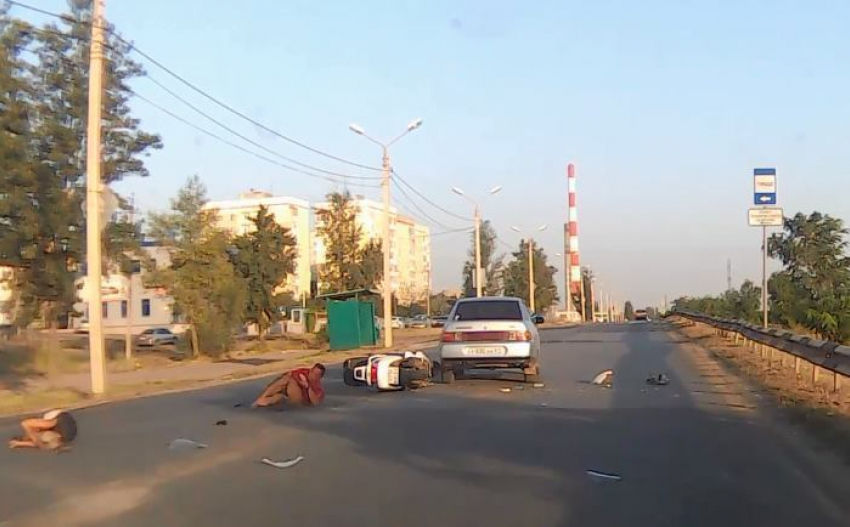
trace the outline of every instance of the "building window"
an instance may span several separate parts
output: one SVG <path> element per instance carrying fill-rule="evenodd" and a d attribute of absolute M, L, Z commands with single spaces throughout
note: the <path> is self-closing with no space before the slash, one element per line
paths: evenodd
<path fill-rule="evenodd" d="M 121 303 L 121 318 L 127 318 L 128 314 L 128 303 L 126 300 L 122 300 Z"/>
<path fill-rule="evenodd" d="M 108 302 L 102 302 L 102 318 L 104 319 L 108 318 Z"/>
<path fill-rule="evenodd" d="M 143 299 L 141 300 L 141 304 L 142 316 L 145 317 L 149 317 L 151 312 L 151 310 L 150 299 Z"/>

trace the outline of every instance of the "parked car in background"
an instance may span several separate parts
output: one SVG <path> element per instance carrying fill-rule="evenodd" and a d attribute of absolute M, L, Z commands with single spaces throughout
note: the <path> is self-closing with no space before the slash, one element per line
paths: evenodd
<path fill-rule="evenodd" d="M 430 322 L 429 318 L 425 315 L 418 315 L 411 318 L 408 327 L 413 328 L 427 328 L 430 326 Z"/>
<path fill-rule="evenodd" d="M 634 320 L 637 321 L 648 321 L 649 319 L 647 311 L 642 309 L 639 309 L 635 311 L 634 316 Z"/>
<path fill-rule="evenodd" d="M 397 317 L 392 317 L 392 322 L 391 322 L 393 330 L 394 329 L 403 329 L 405 326 L 404 319 L 401 318 L 403 317 L 399 317 L 395 316 Z"/>
<path fill-rule="evenodd" d="M 466 369 L 522 369 L 526 382 L 536 382 L 539 378 L 540 335 L 535 324 L 543 322 L 543 317 L 531 314 L 521 299 L 511 297 L 463 298 L 457 302 L 450 313 L 441 336 L 439 350 L 441 361 L 443 382 L 449 383 L 462 376 Z"/>
<path fill-rule="evenodd" d="M 431 327 L 444 327 L 448 317 L 446 316 L 436 316 L 431 318 Z"/>
<path fill-rule="evenodd" d="M 178 337 L 168 329 L 164 328 L 154 328 L 145 330 L 140 334 L 137 340 L 137 345 L 142 346 L 154 346 L 170 344 L 176 344 Z"/>

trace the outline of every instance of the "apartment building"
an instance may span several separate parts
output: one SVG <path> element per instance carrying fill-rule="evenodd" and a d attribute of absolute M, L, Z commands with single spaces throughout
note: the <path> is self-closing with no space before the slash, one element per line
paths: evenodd
<path fill-rule="evenodd" d="M 132 274 L 128 277 L 111 268 L 101 279 L 101 310 L 103 331 L 107 334 L 123 334 L 128 328 L 132 334 L 138 334 L 146 329 L 164 327 L 168 328 L 179 322 L 174 316 L 173 298 L 162 289 L 145 287 L 146 270 L 140 261 L 135 261 Z M 69 320 L 70 328 L 87 329 L 89 308 L 88 299 L 90 289 L 86 275 L 76 279 L 79 302 L 74 305 L 74 309 L 83 316 Z M 143 242 L 142 249 L 151 260 L 159 267 L 170 265 L 170 256 L 168 250 L 152 242 Z"/>
<path fill-rule="evenodd" d="M 213 201 L 208 203 L 205 208 L 218 210 L 218 226 L 229 231 L 234 235 L 242 235 L 254 229 L 253 219 L 261 206 L 265 206 L 278 224 L 290 230 L 296 240 L 298 252 L 294 274 L 288 277 L 282 289 L 292 293 L 296 298 L 310 293 L 311 269 L 311 236 L 310 223 L 311 213 L 308 201 L 290 197 L 276 196 L 266 192 L 252 190 L 238 196 L 236 200 Z"/>
<path fill-rule="evenodd" d="M 417 223 L 413 220 L 400 214 L 395 208 L 390 208 L 390 274 L 391 286 L 399 303 L 405 305 L 417 302 L 424 302 L 429 288 L 430 276 L 430 232 L 428 227 Z M 377 201 L 366 199 L 361 196 L 355 196 L 352 201 L 357 209 L 356 220 L 361 229 L 361 246 L 372 240 L 382 241 L 383 237 L 384 219 L 383 204 Z M 324 242 L 314 229 L 313 234 L 313 263 L 319 267 L 325 260 Z M 316 210 L 324 209 L 329 206 L 326 202 L 315 205 Z M 320 226 L 321 220 L 316 216 L 316 228 Z"/>

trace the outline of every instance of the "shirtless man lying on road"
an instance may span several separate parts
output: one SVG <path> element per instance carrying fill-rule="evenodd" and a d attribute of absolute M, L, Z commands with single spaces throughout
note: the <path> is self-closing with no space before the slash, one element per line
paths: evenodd
<path fill-rule="evenodd" d="M 24 432 L 24 437 L 10 439 L 9 448 L 36 448 L 57 451 L 65 447 L 74 440 L 77 434 L 76 420 L 69 413 L 59 410 L 53 410 L 38 418 L 30 418 L 22 420 L 21 425 Z"/>
<path fill-rule="evenodd" d="M 253 402 L 252 407 L 265 407 L 279 404 L 284 401 L 296 406 L 318 406 L 324 399 L 324 391 L 321 384 L 326 368 L 321 363 L 317 363 L 310 368 L 297 368 L 283 374 L 268 385 L 257 399 Z"/>

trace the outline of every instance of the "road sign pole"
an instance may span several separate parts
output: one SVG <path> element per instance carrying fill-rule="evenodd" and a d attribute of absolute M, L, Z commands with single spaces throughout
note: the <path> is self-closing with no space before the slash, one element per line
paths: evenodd
<path fill-rule="evenodd" d="M 768 328 L 768 316 L 767 293 L 767 276 L 766 272 L 767 262 L 767 227 L 763 225 L 762 230 L 762 287 L 762 309 L 763 327 Z"/>

